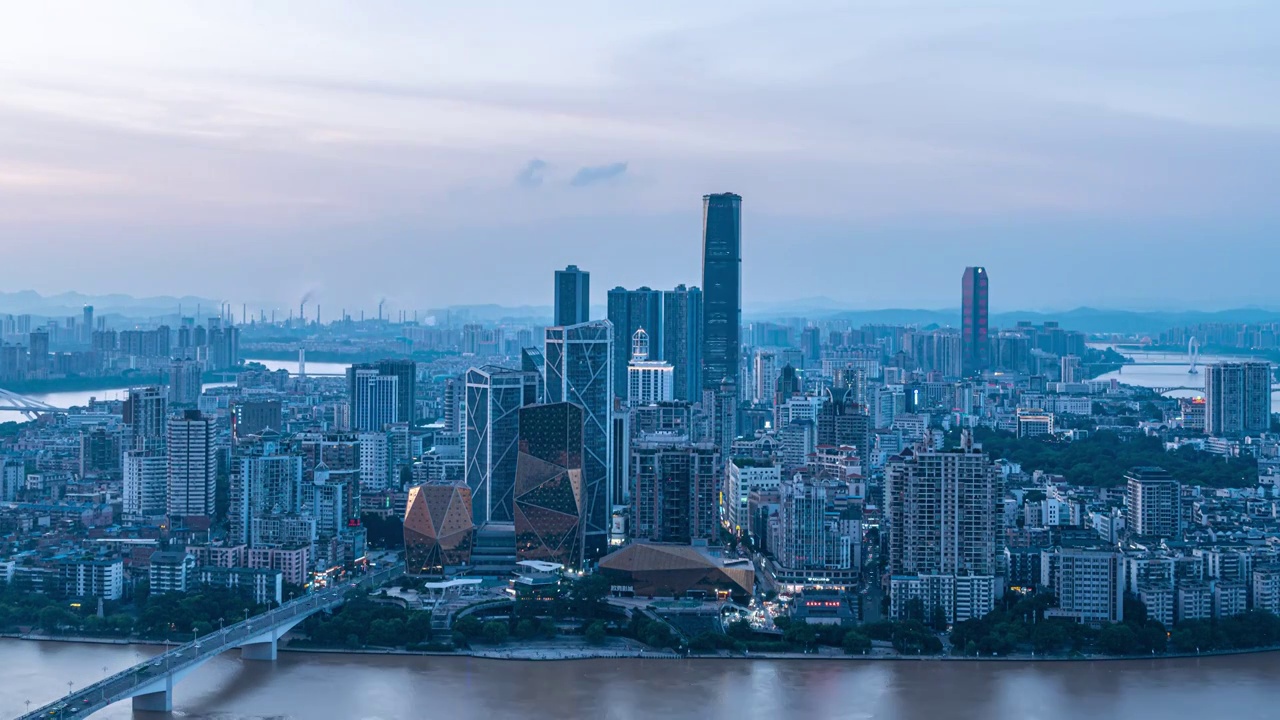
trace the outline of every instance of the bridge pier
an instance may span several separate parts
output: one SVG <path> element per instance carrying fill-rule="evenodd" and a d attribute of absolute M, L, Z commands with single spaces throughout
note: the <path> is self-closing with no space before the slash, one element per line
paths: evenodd
<path fill-rule="evenodd" d="M 241 656 L 243 660 L 264 661 L 277 661 L 278 649 L 277 639 L 273 637 L 270 641 L 247 644 L 241 646 Z"/>
<path fill-rule="evenodd" d="M 165 689 L 155 692 L 137 695 L 132 698 L 132 707 L 135 712 L 156 712 L 169 713 L 173 711 L 172 690 L 172 682 L 170 682 Z"/>

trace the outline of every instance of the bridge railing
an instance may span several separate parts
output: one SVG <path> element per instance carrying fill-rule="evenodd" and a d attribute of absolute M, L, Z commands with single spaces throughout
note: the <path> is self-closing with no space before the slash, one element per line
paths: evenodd
<path fill-rule="evenodd" d="M 353 580 L 331 588 L 306 594 L 259 615 L 252 616 L 196 639 L 183 643 L 60 698 L 22 716 L 28 718 L 58 717 L 59 709 L 92 712 L 104 706 L 132 696 L 137 688 L 148 684 L 191 665 L 201 663 L 213 656 L 244 643 L 238 632 L 244 629 L 246 637 L 252 637 L 255 629 L 269 630 L 296 618 L 342 604 L 350 591 L 380 584 L 404 572 L 404 564 L 392 563 Z M 162 672 L 146 672 L 150 668 L 165 665 Z M 188 654 L 193 649 L 201 652 Z"/>

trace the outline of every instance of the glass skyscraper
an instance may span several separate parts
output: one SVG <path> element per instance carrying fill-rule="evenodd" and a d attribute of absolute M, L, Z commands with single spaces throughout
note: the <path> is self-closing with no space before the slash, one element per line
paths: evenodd
<path fill-rule="evenodd" d="M 553 321 L 556 326 L 567 326 L 587 322 L 589 318 L 589 304 L 590 300 L 589 283 L 589 273 L 581 270 L 575 265 L 569 265 L 564 271 L 555 271 L 555 292 Z"/>
<path fill-rule="evenodd" d="M 663 292 L 663 330 L 661 338 L 661 359 L 674 366 L 673 394 L 676 399 L 692 403 L 700 400 L 702 388 L 702 347 L 703 299 L 701 290 L 696 287 L 688 288 L 679 284 L 674 290 Z"/>
<path fill-rule="evenodd" d="M 515 525 L 517 556 L 519 560 L 539 560 L 559 563 L 571 568 L 581 568 L 583 553 L 583 490 L 582 477 L 584 414 L 582 408 L 566 402 L 525 407 L 520 410 L 521 431 L 515 490 Z"/>
<path fill-rule="evenodd" d="M 704 308 L 703 335 L 703 387 L 717 388 L 727 379 L 738 385 L 741 321 L 741 196 L 731 193 L 704 195 L 703 250 L 703 291 Z"/>
<path fill-rule="evenodd" d="M 613 387 L 614 329 L 611 323 L 605 320 L 564 327 L 548 327 L 545 334 L 546 400 L 550 403 L 568 402 L 582 408 L 584 416 L 582 477 L 583 493 L 583 515 L 585 523 L 584 557 L 596 560 L 607 552 L 614 500 L 611 479 L 614 467 L 613 446 L 611 439 L 611 416 L 615 394 Z"/>
<path fill-rule="evenodd" d="M 521 407 L 537 402 L 536 374 L 493 366 L 469 369 L 466 376 L 464 452 L 466 485 L 471 489 L 472 507 L 475 524 L 482 525 L 488 522 L 509 523 L 513 521 L 513 495 L 520 430 L 518 413 Z"/>
<path fill-rule="evenodd" d="M 988 276 L 984 267 L 967 267 L 964 272 L 962 283 L 962 370 L 965 375 L 977 374 L 988 367 L 989 346 L 988 339 Z"/>
<path fill-rule="evenodd" d="M 627 367 L 631 354 L 631 339 L 637 330 L 645 329 L 653 350 L 649 358 L 655 360 L 665 359 L 660 356 L 662 345 L 662 328 L 663 293 L 646 287 L 630 290 L 618 287 L 608 291 L 607 318 L 613 324 L 615 338 L 613 366 L 613 387 L 619 398 L 628 399 Z"/>

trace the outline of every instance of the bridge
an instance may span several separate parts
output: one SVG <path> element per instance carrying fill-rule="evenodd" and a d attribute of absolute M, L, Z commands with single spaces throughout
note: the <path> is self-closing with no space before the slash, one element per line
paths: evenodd
<path fill-rule="evenodd" d="M 0 389 L 0 411 L 13 411 L 22 413 L 29 419 L 34 419 L 38 414 L 48 412 L 66 412 L 65 409 L 55 407 L 46 403 L 19 395 L 8 390 Z"/>
<path fill-rule="evenodd" d="M 1189 391 L 1204 392 L 1205 388 L 1202 384 L 1202 386 L 1160 386 L 1150 387 L 1149 389 L 1161 395 L 1179 391 Z M 1280 383 L 1273 384 L 1271 391 L 1273 394 L 1280 393 Z"/>
<path fill-rule="evenodd" d="M 404 572 L 403 563 L 393 563 L 355 580 L 304 596 L 286 603 L 271 611 L 250 618 L 169 650 L 21 716 L 22 720 L 45 718 L 83 717 L 119 701 L 132 698 L 134 711 L 172 712 L 174 685 L 206 662 L 225 651 L 240 647 L 242 659 L 273 662 L 277 657 L 279 639 L 309 616 L 321 611 L 330 611 L 345 602 L 347 593 L 361 588 L 376 587 Z"/>

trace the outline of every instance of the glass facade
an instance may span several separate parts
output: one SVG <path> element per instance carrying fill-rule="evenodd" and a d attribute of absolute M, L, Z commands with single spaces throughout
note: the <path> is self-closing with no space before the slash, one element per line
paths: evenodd
<path fill-rule="evenodd" d="M 630 340 L 638 330 L 644 329 L 649 339 L 651 351 L 649 359 L 653 360 L 666 359 L 661 357 L 663 324 L 662 319 L 663 301 L 662 292 L 643 287 L 632 291 L 618 287 L 608 292 L 608 320 L 613 324 L 615 336 L 618 340 L 615 344 L 613 365 L 614 369 L 613 385 L 616 393 L 625 400 L 628 396 L 627 369 L 632 350 Z"/>
<path fill-rule="evenodd" d="M 537 401 L 536 374 L 493 366 L 469 369 L 466 376 L 464 452 L 466 485 L 471 489 L 474 520 L 478 525 L 490 522 L 510 523 L 513 519 L 513 495 L 520 430 L 518 410 Z"/>
<path fill-rule="evenodd" d="M 409 492 L 403 528 L 405 545 L 406 571 L 411 574 L 441 575 L 470 564 L 475 525 L 472 520 L 471 492 L 465 485 L 416 485 Z"/>
<path fill-rule="evenodd" d="M 583 323 L 589 321 L 589 273 L 581 270 L 575 265 L 571 265 L 562 271 L 556 271 L 555 278 L 554 322 L 558 326 L 565 326 Z"/>
<path fill-rule="evenodd" d="M 559 563 L 572 568 L 582 567 L 585 526 L 583 522 L 583 449 L 584 413 L 581 407 L 565 402 L 521 408 L 519 415 L 521 431 L 515 488 L 515 528 L 518 560 L 539 560 Z"/>
<path fill-rule="evenodd" d="M 702 347 L 703 299 L 701 290 L 697 287 L 687 288 L 680 284 L 674 290 L 663 292 L 663 329 L 661 341 L 662 353 L 661 358 L 673 366 L 673 394 L 675 399 L 687 402 L 696 402 L 700 400 L 702 388 Z"/>
<path fill-rule="evenodd" d="M 610 441 L 611 416 L 613 405 L 613 325 L 606 320 L 565 327 L 546 328 L 545 360 L 546 364 L 546 400 L 551 403 L 569 402 L 581 408 L 584 414 L 582 480 L 584 491 L 585 557 L 596 560 L 606 552 L 611 525 L 613 497 L 611 478 L 614 466 L 613 445 Z"/>
<path fill-rule="evenodd" d="M 738 385 L 741 321 L 741 197 L 731 193 L 704 195 L 703 254 L 703 298 L 704 302 L 703 341 L 703 381 L 705 386 L 718 387 L 726 378 Z"/>
<path fill-rule="evenodd" d="M 980 372 L 988 367 L 988 275 L 983 267 L 968 267 L 964 272 L 962 283 L 962 372 L 967 375 Z"/>

